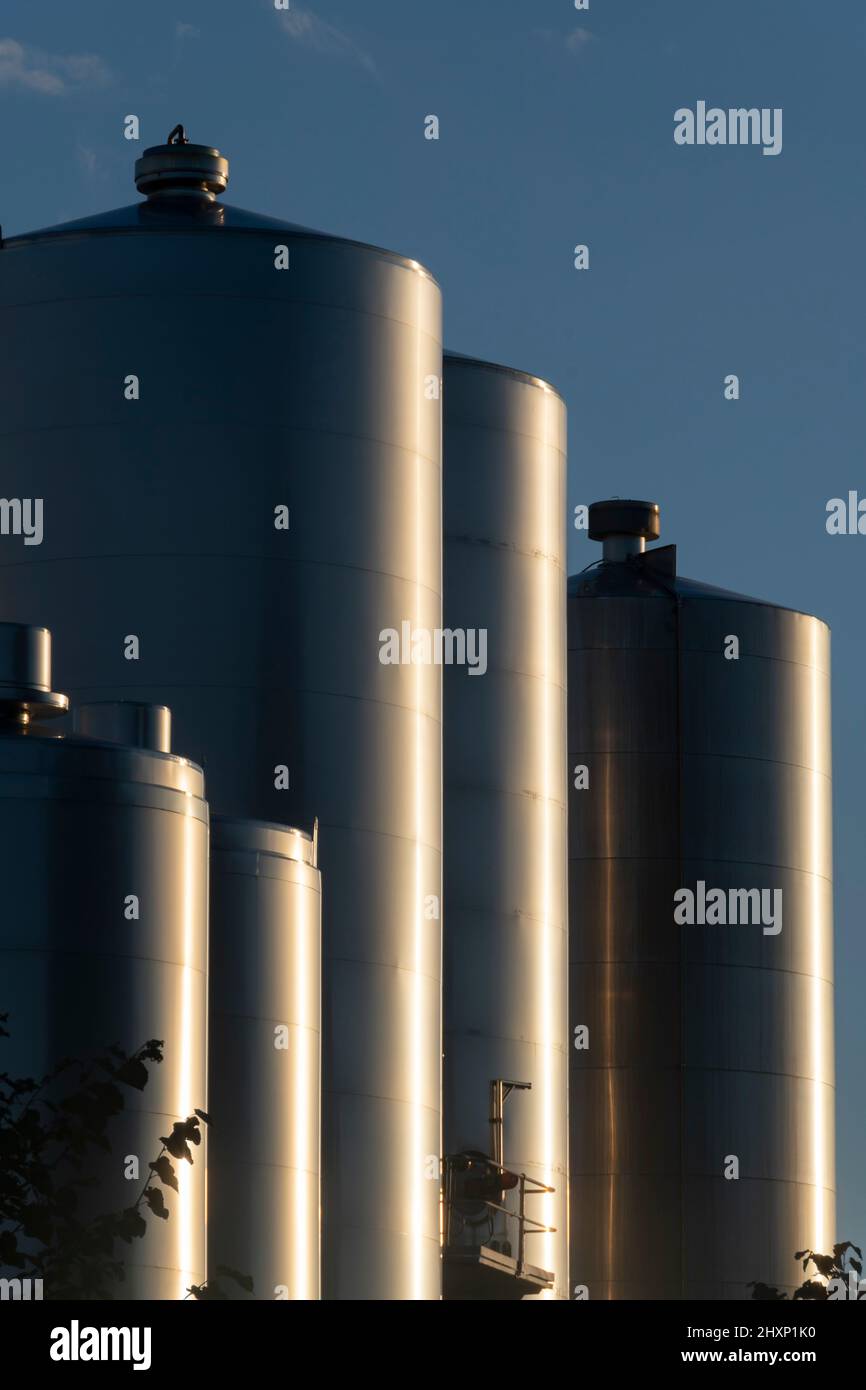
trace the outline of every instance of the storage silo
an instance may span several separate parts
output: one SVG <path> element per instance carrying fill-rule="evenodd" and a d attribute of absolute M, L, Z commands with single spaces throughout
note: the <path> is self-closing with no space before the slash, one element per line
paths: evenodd
<path fill-rule="evenodd" d="M 315 1300 L 320 1294 L 320 1180 L 321 886 L 315 837 L 288 827 L 215 816 L 211 841 L 209 1069 L 208 1278 L 218 1278 L 221 1265 L 251 1276 L 255 1299 Z M 237 1293 L 230 1281 L 220 1280 L 226 1291 Z"/>
<path fill-rule="evenodd" d="M 320 818 L 324 878 L 323 1217 L 325 1297 L 366 1299 L 439 1298 L 440 930 L 423 912 L 426 898 L 441 894 L 441 677 L 437 667 L 411 661 L 411 639 L 388 665 L 388 634 L 436 630 L 441 624 L 441 308 L 439 287 L 421 265 L 398 255 L 220 204 L 229 168 L 216 149 L 173 141 L 146 151 L 135 167 L 145 202 L 4 242 L 0 254 L 0 438 L 8 498 L 42 499 L 43 533 L 0 537 L 0 615 L 43 616 L 57 631 L 58 657 L 76 699 L 170 700 L 178 744 L 205 765 L 211 806 L 220 814 L 301 826 Z"/>
<path fill-rule="evenodd" d="M 589 508 L 590 537 L 603 542 L 603 560 L 569 579 L 570 955 L 570 1051 L 571 1280 L 592 1298 L 743 1299 L 752 1280 L 792 1290 L 803 1278 L 795 1250 L 828 1248 L 835 1240 L 830 696 L 829 628 L 814 617 L 677 576 L 675 546 L 644 549 L 660 532 L 656 505 L 615 499 Z"/>
<path fill-rule="evenodd" d="M 132 1054 L 151 1038 L 164 1042 L 164 1061 L 148 1067 L 149 1079 L 142 1091 L 124 1088 L 125 1109 L 109 1123 L 110 1156 L 91 1151 L 87 1159 L 99 1181 L 87 1213 L 118 1213 L 138 1200 L 148 1171 L 173 1123 L 206 1108 L 208 813 L 201 770 L 185 759 L 154 750 L 52 734 L 46 716 L 66 710 L 66 697 L 52 694 L 50 634 L 47 629 L 0 623 L 0 876 L 4 900 L 0 923 L 0 1009 L 10 1012 L 9 1038 L 2 1040 L 2 1068 L 12 1075 L 42 1077 L 66 1057 L 82 1063 L 115 1044 Z M 165 1191 L 168 1219 L 148 1218 L 146 1235 L 114 1251 L 126 1264 L 126 1280 L 117 1286 L 117 1298 L 178 1300 L 205 1278 L 205 1210 L 206 1126 L 201 1145 L 192 1149 L 194 1163 L 175 1162 L 179 1191 Z"/>
<path fill-rule="evenodd" d="M 505 1167 L 552 1191 L 528 1190 L 524 1214 L 553 1232 L 526 1226 L 525 1259 L 554 1277 L 553 1297 L 567 1298 L 567 920 L 565 686 L 566 409 L 560 396 L 545 380 L 505 367 L 447 353 L 444 376 L 444 520 L 445 628 L 456 643 L 453 662 L 444 666 L 445 755 L 444 768 L 444 1127 L 446 1155 L 499 1153 Z M 480 1211 L 475 1226 L 478 1242 L 517 1257 L 519 1232 L 511 1219 L 502 1231 Z M 493 1113 L 507 1095 L 490 1090 L 499 1081 L 518 1084 L 502 1115 Z M 474 1295 L 485 1297 L 483 1268 Z M 449 1249 L 446 1245 L 446 1297 L 449 1285 Z M 460 1221 L 458 1243 L 468 1238 Z"/>

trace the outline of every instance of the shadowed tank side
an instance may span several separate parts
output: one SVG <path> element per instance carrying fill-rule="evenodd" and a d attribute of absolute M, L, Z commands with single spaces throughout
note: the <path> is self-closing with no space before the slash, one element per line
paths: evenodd
<path fill-rule="evenodd" d="M 794 1251 L 833 1245 L 835 1228 L 830 693 L 829 630 L 816 618 L 678 577 L 675 547 L 644 549 L 659 533 L 657 506 L 616 500 L 590 508 L 590 536 L 604 543 L 604 560 L 568 580 L 569 767 L 588 769 L 588 788 L 570 791 L 570 1024 L 588 1030 L 584 1047 L 570 1052 L 571 1278 L 594 1298 L 743 1299 L 752 1279 L 792 1289 L 803 1279 Z M 735 923 L 674 921 L 675 894 L 687 888 L 698 903 L 701 883 L 730 899 L 731 889 L 781 892 L 781 929 L 750 910 Z"/>

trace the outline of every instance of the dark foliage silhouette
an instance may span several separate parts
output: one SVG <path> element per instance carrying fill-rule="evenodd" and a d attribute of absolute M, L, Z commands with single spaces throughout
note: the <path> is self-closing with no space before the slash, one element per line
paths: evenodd
<path fill-rule="evenodd" d="M 148 1065 L 162 1063 L 164 1042 L 151 1038 L 131 1055 L 115 1045 L 84 1061 L 64 1058 L 43 1078 L 14 1078 L 0 1071 L 0 1267 L 20 1277 L 43 1280 L 43 1297 L 52 1300 L 111 1300 L 125 1277 L 123 1249 L 147 1235 L 148 1219 L 169 1220 L 166 1191 L 179 1191 L 174 1161 L 193 1163 L 193 1148 L 201 1143 L 200 1124 L 209 1122 L 203 1110 L 174 1123 L 170 1135 L 160 1136 L 161 1150 L 147 1166 L 147 1175 L 135 1201 L 121 1210 L 92 1216 L 93 1201 L 87 1195 L 99 1190 L 99 1156 L 111 1152 L 109 1133 L 112 1120 L 125 1109 L 125 1091 L 143 1091 L 149 1080 Z M 217 1280 L 188 1290 L 196 1298 L 226 1298 Z M 234 1271 L 219 1271 L 252 1293 L 252 1281 Z M 0 1014 L 0 1038 L 9 1036 L 6 1014 Z"/>
<path fill-rule="evenodd" d="M 848 1293 L 851 1286 L 850 1273 L 856 1274 L 855 1289 L 862 1272 L 862 1253 L 859 1247 L 848 1241 L 834 1245 L 832 1254 L 824 1254 L 810 1250 L 795 1251 L 795 1259 L 802 1260 L 804 1273 L 812 1263 L 819 1278 L 810 1277 L 793 1292 L 792 1300 L 830 1301 L 835 1281 L 840 1281 L 845 1292 L 838 1292 L 840 1283 L 835 1283 L 835 1297 L 842 1299 L 852 1298 L 862 1300 L 866 1295 L 860 1295 L 856 1292 Z M 772 1286 L 754 1280 L 750 1285 L 753 1300 L 768 1301 L 782 1301 L 787 1299 L 787 1294 Z"/>

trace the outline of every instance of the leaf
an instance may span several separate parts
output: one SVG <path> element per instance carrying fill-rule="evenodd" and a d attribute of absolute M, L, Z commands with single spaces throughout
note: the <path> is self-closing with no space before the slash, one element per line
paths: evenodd
<path fill-rule="evenodd" d="M 0 1196 L 6 1199 L 13 1197 L 18 1197 L 25 1191 L 25 1184 L 14 1174 L 0 1167 Z"/>
<path fill-rule="evenodd" d="M 55 1203 L 58 1211 L 62 1217 L 67 1218 L 71 1217 L 78 1205 L 78 1196 L 74 1188 L 69 1185 L 58 1190 L 55 1196 Z"/>
<path fill-rule="evenodd" d="M 65 1113 L 76 1118 L 93 1136 L 97 1143 L 110 1118 L 124 1109 L 124 1098 L 117 1086 L 110 1082 L 94 1082 L 85 1089 L 69 1096 L 60 1105 Z"/>
<path fill-rule="evenodd" d="M 186 1137 L 189 1141 L 197 1145 L 201 1144 L 201 1135 L 198 1117 L 194 1115 L 187 1117 L 182 1126 Z"/>
<path fill-rule="evenodd" d="M 206 1124 L 210 1123 L 209 1115 L 201 1109 L 195 1108 L 195 1114 Z"/>
<path fill-rule="evenodd" d="M 222 1290 L 216 1280 L 210 1280 L 200 1286 L 191 1286 L 189 1292 L 193 1293 L 194 1297 L 201 1300 L 227 1300 L 227 1296 Z"/>
<path fill-rule="evenodd" d="M 136 1058 L 130 1058 L 114 1072 L 117 1081 L 143 1092 L 149 1080 L 149 1075 L 144 1063 Z"/>
<path fill-rule="evenodd" d="M 201 1142 L 198 1117 L 192 1116 L 183 1121 L 178 1121 L 174 1123 L 171 1136 L 160 1136 L 161 1141 L 173 1157 L 193 1163 L 192 1155 L 188 1145 L 190 1141 L 198 1146 Z"/>
<path fill-rule="evenodd" d="M 161 1154 L 155 1162 L 151 1162 L 149 1166 L 165 1186 L 179 1192 L 179 1186 L 173 1165 L 167 1155 Z"/>
<path fill-rule="evenodd" d="M 47 1244 L 51 1241 L 53 1233 L 53 1224 L 48 1206 L 32 1206 L 26 1208 L 21 1218 L 21 1227 L 25 1234 Z"/>
<path fill-rule="evenodd" d="M 219 1265 L 217 1268 L 217 1274 L 231 1279 L 247 1292 L 252 1294 L 254 1290 L 254 1282 L 252 1277 L 241 1273 L 227 1266 Z"/>
<path fill-rule="evenodd" d="M 17 1132 L 29 1143 L 35 1144 L 40 1143 L 45 1139 L 44 1130 L 36 1110 L 27 1110 L 18 1120 L 16 1126 Z"/>
<path fill-rule="evenodd" d="M 14 1233 L 10 1231 L 0 1231 L 0 1264 L 22 1268 L 25 1263 L 25 1256 L 18 1251 L 16 1238 Z"/>
<path fill-rule="evenodd" d="M 20 1097 L 28 1092 L 36 1092 L 39 1088 L 39 1083 L 32 1078 L 27 1077 L 20 1078 L 11 1083 L 16 1097 Z"/>
<path fill-rule="evenodd" d="M 160 1136 L 160 1140 L 171 1155 L 177 1159 L 184 1159 L 192 1164 L 192 1158 L 181 1123 L 177 1121 L 173 1127 L 172 1134 L 168 1136 Z"/>
<path fill-rule="evenodd" d="M 747 1286 L 752 1288 L 752 1299 L 759 1301 L 782 1301 L 786 1300 L 787 1295 L 774 1287 L 758 1281 L 753 1281 Z"/>
<path fill-rule="evenodd" d="M 38 1160 L 33 1160 L 29 1166 L 28 1178 L 33 1190 L 43 1196 L 52 1195 L 53 1187 L 53 1179 L 50 1170 L 46 1168 L 44 1164 Z"/>
<path fill-rule="evenodd" d="M 810 1280 L 805 1283 L 793 1293 L 794 1300 L 820 1301 L 827 1301 L 827 1291 L 824 1285 L 816 1281 Z"/>
<path fill-rule="evenodd" d="M 162 1193 L 159 1188 L 147 1187 L 144 1192 L 143 1197 L 153 1214 L 162 1219 L 167 1220 L 170 1215 L 165 1205 Z"/>
<path fill-rule="evenodd" d="M 117 1219 L 115 1225 L 116 1235 L 130 1245 L 132 1241 L 145 1235 L 147 1230 L 146 1221 L 136 1207 L 126 1209 Z"/>

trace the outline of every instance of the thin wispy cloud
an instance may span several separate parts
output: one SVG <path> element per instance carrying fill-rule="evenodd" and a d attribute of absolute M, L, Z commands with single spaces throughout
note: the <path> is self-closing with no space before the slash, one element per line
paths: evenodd
<path fill-rule="evenodd" d="M 566 33 L 550 28 L 533 28 L 532 33 L 533 37 L 539 40 L 552 52 L 561 53 L 564 49 L 566 53 L 577 56 L 583 53 L 591 43 L 596 43 L 596 37 L 592 31 L 579 25 L 572 28 Z"/>
<path fill-rule="evenodd" d="M 281 26 L 290 39 L 327 56 L 349 60 L 359 64 L 372 75 L 378 78 L 378 70 L 372 56 L 361 48 L 351 36 L 335 26 L 324 21 L 308 9 L 294 8 L 281 16 Z"/>
<path fill-rule="evenodd" d="M 580 54 L 593 39 L 593 34 L 588 30 L 580 26 L 576 26 L 566 37 L 566 47 L 571 53 Z"/>
<path fill-rule="evenodd" d="M 194 44 L 201 36 L 201 31 L 196 25 L 177 19 L 174 26 L 174 38 L 171 51 L 170 66 L 172 70 L 176 70 L 192 51 L 189 44 Z M 155 85 L 160 86 L 164 85 L 164 79 L 152 79 Z"/>
<path fill-rule="evenodd" d="M 76 159 L 80 166 L 88 177 L 92 178 L 97 174 L 98 168 L 98 160 L 97 155 L 94 149 L 78 141 L 75 150 Z"/>
<path fill-rule="evenodd" d="M 102 86 L 110 81 L 110 72 L 101 59 L 94 54 L 53 54 L 29 47 L 11 38 L 2 38 L 0 42 L 0 87 L 15 87 L 51 96 L 56 96 L 86 87 Z"/>

